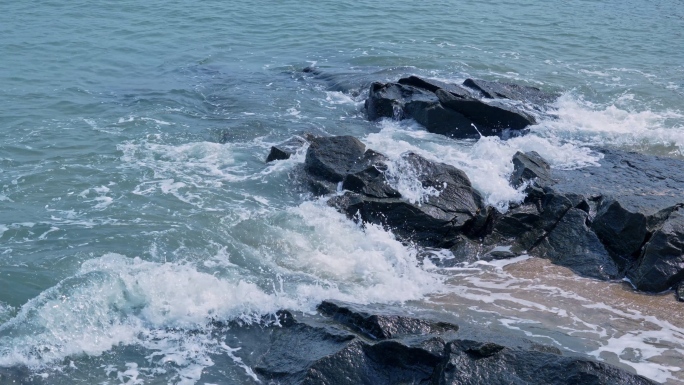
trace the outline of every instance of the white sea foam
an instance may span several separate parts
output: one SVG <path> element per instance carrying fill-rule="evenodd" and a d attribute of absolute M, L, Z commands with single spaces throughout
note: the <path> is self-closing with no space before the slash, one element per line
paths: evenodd
<path fill-rule="evenodd" d="M 388 232 L 376 226 L 361 227 L 322 202 L 315 201 L 303 204 L 276 215 L 267 221 L 250 220 L 261 227 L 261 231 L 250 231 L 255 238 L 252 251 L 263 275 L 251 277 L 242 266 L 237 266 L 226 248 L 219 247 L 217 255 L 207 263 L 175 262 L 152 262 L 115 254 L 108 254 L 84 262 L 77 273 L 25 304 L 17 315 L 0 326 L 0 366 L 25 365 L 36 369 L 61 362 L 66 357 L 82 354 L 96 356 L 117 346 L 136 345 L 151 351 L 146 359 L 151 367 L 171 362 L 176 371 L 171 382 L 175 384 L 193 384 L 198 380 L 203 368 L 213 365 L 211 354 L 225 353 L 227 348 L 208 329 L 210 320 L 238 320 L 244 322 L 261 322 L 262 316 L 283 308 L 311 312 L 322 299 L 338 299 L 361 303 L 380 302 L 401 302 L 423 298 L 428 293 L 439 292 L 443 286 L 442 277 L 428 270 L 429 264 L 418 266 L 415 250 L 400 243 Z M 143 367 L 132 366 L 127 368 L 112 368 L 123 381 L 138 381 Z M 253 375 L 232 351 L 234 363 Z"/>
<path fill-rule="evenodd" d="M 554 139 L 532 135 L 506 140 L 502 140 L 496 137 L 484 137 L 476 141 L 457 141 L 424 131 L 414 122 L 398 122 L 384 119 L 381 123 L 382 130 L 378 133 L 369 134 L 364 140 L 369 147 L 387 155 L 392 159 L 400 159 L 404 152 L 415 152 L 428 159 L 452 165 L 464 171 L 470 179 L 474 187 L 484 195 L 487 203 L 502 211 L 507 210 L 509 202 L 520 202 L 524 197 L 523 191 L 512 187 L 508 181 L 513 170 L 512 157 L 518 151 L 536 151 L 550 163 L 553 168 L 573 168 L 596 164 L 601 156 L 586 148 L 569 143 L 563 143 Z"/>
<path fill-rule="evenodd" d="M 250 177 L 244 175 L 244 169 L 241 164 L 236 162 L 234 148 L 229 145 L 207 142 L 199 142 L 176 145 L 156 143 L 156 139 L 150 141 L 146 140 L 141 142 L 127 142 L 118 146 L 119 150 L 123 152 L 122 160 L 125 167 L 132 167 L 152 171 L 151 178 L 144 178 L 132 192 L 138 195 L 151 195 L 159 192 L 172 195 L 183 202 L 198 206 L 202 206 L 204 200 L 198 189 L 221 187 L 226 182 L 245 180 Z"/>
<path fill-rule="evenodd" d="M 583 145 L 608 145 L 636 147 L 647 150 L 653 146 L 671 147 L 677 155 L 684 155 L 684 112 L 671 110 L 657 111 L 642 107 L 638 110 L 639 101 L 634 100 L 633 94 L 625 94 L 615 99 L 612 103 L 602 104 L 593 103 L 571 93 L 564 93 L 553 106 L 558 119 L 546 119 L 532 129 L 536 135 Z"/>
<path fill-rule="evenodd" d="M 387 163 L 388 168 L 385 175 L 390 186 L 397 190 L 401 195 L 405 199 L 412 203 L 422 203 L 430 196 L 439 196 L 439 190 L 432 186 L 424 187 L 417 177 L 420 175 L 421 170 L 416 170 L 415 167 L 402 156 L 398 158 L 393 159 Z"/>

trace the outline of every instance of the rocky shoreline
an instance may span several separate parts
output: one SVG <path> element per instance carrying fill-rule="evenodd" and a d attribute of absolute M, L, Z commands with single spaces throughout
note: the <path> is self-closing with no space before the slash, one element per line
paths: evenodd
<path fill-rule="evenodd" d="M 580 275 L 605 280 L 628 280 L 637 290 L 654 293 L 674 289 L 678 293 L 684 277 L 684 178 L 679 171 L 684 168 L 684 161 L 611 149 L 593 149 L 602 155 L 599 165 L 572 170 L 553 170 L 537 152 L 517 153 L 513 158 L 514 170 L 509 181 L 512 187 L 525 189 L 526 199 L 503 213 L 485 204 L 482 195 L 474 189 L 465 173 L 450 165 L 431 161 L 413 153 L 403 154 L 401 160 L 406 172 L 429 193 L 420 201 L 413 201 L 402 196 L 387 178 L 388 158 L 351 136 L 323 137 L 307 134 L 289 140 L 272 148 L 267 160 L 285 159 L 307 144 L 305 163 L 296 177 L 316 196 L 330 195 L 329 204 L 349 216 L 365 222 L 382 225 L 403 240 L 424 247 L 449 249 L 456 258 L 449 263 L 516 257 L 525 254 L 549 259 L 557 264 L 568 267 Z M 512 99 L 539 107 L 554 97 L 535 88 L 468 79 L 463 86 L 422 79 L 412 76 L 393 83 L 372 83 L 365 105 L 370 119 L 385 117 L 420 119 L 438 110 L 440 115 L 461 116 L 456 121 L 448 119 L 435 131 L 456 138 L 468 138 L 473 134 L 507 136 L 523 135 L 528 124 L 513 129 L 509 119 L 498 116 L 489 109 L 475 108 L 462 115 L 438 96 L 447 92 L 467 105 L 491 105 L 484 101 L 489 98 Z M 518 115 L 521 120 L 528 114 L 506 106 L 506 116 Z"/>
<path fill-rule="evenodd" d="M 539 154 L 518 152 L 511 160 L 515 168 L 508 182 L 526 193 L 526 198 L 503 213 L 488 205 L 461 169 L 408 152 L 393 160 L 351 136 L 324 136 L 301 134 L 271 148 L 267 163 L 285 159 L 306 148 L 306 160 L 291 173 L 295 183 L 362 225 L 372 223 L 392 231 L 397 238 L 422 250 L 448 250 L 454 258 L 431 260 L 438 266 L 450 267 L 461 263 L 512 258 L 527 255 L 550 260 L 583 276 L 606 281 L 628 280 L 636 290 L 653 293 L 673 290 L 680 301 L 684 301 L 684 177 L 679 174 L 684 161 L 610 149 L 593 149 L 602 154 L 599 165 L 573 170 L 554 170 Z M 543 345 L 513 333 L 491 331 L 484 325 L 475 325 L 434 312 L 415 313 L 406 307 L 353 304 L 326 300 L 318 305 L 316 314 L 293 313 L 285 309 L 255 325 L 216 321 L 210 325 L 211 333 L 232 341 L 229 356 L 215 359 L 217 365 L 225 364 L 244 383 L 289 384 L 541 384 L 656 384 L 625 366 L 619 368 L 554 346 Z M 431 132 L 462 140 L 493 134 L 504 139 L 526 134 L 529 126 L 537 123 L 529 108 L 541 111 L 555 96 L 530 87 L 468 79 L 461 86 L 411 76 L 392 83 L 371 83 L 365 106 L 369 118 L 415 119 Z M 46 384 L 51 381 L 22 368 L 0 368 L 0 383 Z M 399 170 L 423 194 L 418 197 L 405 195 L 390 171 L 390 163 L 401 166 Z M 341 87 L 345 82 L 308 68 L 307 72 Z M 222 383 L 220 378 L 203 378 L 206 383 Z M 419 257 L 433 258 L 428 251 Z M 249 354 L 232 355 L 241 349 Z M 502 103 L 513 100 L 520 104 Z"/>
<path fill-rule="evenodd" d="M 572 170 L 553 170 L 539 154 L 518 152 L 513 158 L 514 170 L 510 179 L 511 186 L 525 190 L 526 198 L 503 213 L 485 204 L 481 193 L 474 189 L 466 174 L 453 166 L 431 161 L 411 152 L 401 155 L 406 172 L 428 193 L 419 201 L 402 195 L 387 173 L 389 159 L 352 136 L 323 137 L 307 134 L 273 147 L 267 161 L 287 158 L 306 145 L 306 161 L 294 175 L 314 196 L 329 196 L 327 203 L 357 222 L 378 224 L 390 230 L 401 240 L 428 249 L 450 249 L 454 259 L 432 261 L 445 266 L 474 261 L 511 258 L 523 255 L 545 258 L 580 275 L 606 281 L 626 280 L 638 291 L 656 293 L 674 289 L 677 299 L 684 300 L 684 178 L 678 171 L 684 168 L 684 161 L 605 148 L 593 149 L 602 155 L 599 165 Z M 592 360 L 563 356 L 568 353 L 522 341 L 506 344 L 491 342 L 505 337 L 489 335 L 470 340 L 459 335 L 457 326 L 423 319 L 406 318 L 399 309 L 390 315 L 377 315 L 360 306 L 323 302 L 318 312 L 332 318 L 346 333 L 320 329 L 294 321 L 287 312 L 282 313 L 284 328 L 274 331 L 277 348 L 264 355 L 256 370 L 261 376 L 282 383 L 384 383 L 469 384 L 511 383 L 540 384 L 637 384 L 653 382 Z M 468 79 L 461 86 L 411 76 L 392 83 L 371 83 L 365 106 L 369 118 L 414 119 L 429 131 L 457 139 L 496 135 L 503 139 L 523 135 L 537 120 L 519 106 L 499 102 L 513 100 L 541 111 L 555 96 L 530 87 Z"/>

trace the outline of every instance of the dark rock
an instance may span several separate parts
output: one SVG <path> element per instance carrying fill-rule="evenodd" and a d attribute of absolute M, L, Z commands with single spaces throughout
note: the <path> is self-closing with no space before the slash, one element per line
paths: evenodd
<path fill-rule="evenodd" d="M 572 208 L 566 213 L 555 227 L 551 230 L 549 235 L 535 248 L 534 253 L 549 259 L 556 264 L 567 267 L 581 275 L 605 280 L 616 279 L 619 275 L 618 267 L 596 235 L 586 225 L 588 214 L 580 209 Z"/>
<path fill-rule="evenodd" d="M 523 183 L 534 180 L 538 186 L 547 186 L 552 184 L 550 173 L 550 165 L 535 151 L 525 153 L 517 152 L 513 158 L 514 170 L 510 178 L 511 185 L 516 188 L 520 187 Z"/>
<path fill-rule="evenodd" d="M 495 102 L 486 103 L 472 96 L 471 92 L 460 86 L 433 80 L 427 80 L 413 76 L 400 79 L 398 83 L 371 83 L 368 98 L 365 103 L 368 117 L 371 121 L 384 117 L 398 120 L 412 118 L 425 127 L 430 132 L 444 135 L 455 138 L 476 138 L 494 135 L 507 138 L 525 133 L 525 127 L 536 122 L 533 116 L 516 107 Z"/>
<path fill-rule="evenodd" d="M 385 176 L 386 166 L 379 162 L 376 165 L 372 165 L 365 169 L 352 174 L 347 174 L 343 182 L 342 188 L 357 193 L 376 198 L 396 198 L 401 197 L 400 193 L 390 186 Z"/>
<path fill-rule="evenodd" d="M 623 371 L 605 364 L 572 357 L 567 357 L 546 353 L 465 340 L 450 342 L 447 347 L 449 354 L 448 360 L 439 367 L 434 375 L 432 384 L 450 384 L 469 385 L 492 384 L 546 384 L 550 385 L 571 384 L 595 385 L 602 384 L 654 384 L 649 380 Z"/>
<path fill-rule="evenodd" d="M 471 91 L 459 85 L 447 83 L 435 80 L 423 79 L 416 76 L 408 76 L 410 77 L 398 79 L 398 83 L 424 89 L 434 93 L 438 90 L 441 89 L 454 95 L 463 98 L 467 98 L 473 96 Z"/>
<path fill-rule="evenodd" d="M 535 180 L 534 185 L 527 189 L 528 196 L 522 204 L 512 206 L 508 212 L 491 216 L 492 230 L 483 240 L 484 250 L 499 245 L 508 245 L 514 254 L 528 253 L 537 256 L 551 259 L 554 263 L 568 267 L 580 274 L 601 279 L 618 279 L 627 276 L 637 289 L 656 292 L 666 290 L 684 279 L 684 264 L 680 209 L 684 204 L 681 193 L 684 189 L 684 179 L 678 171 L 684 164 L 681 160 L 672 159 L 613 150 L 600 150 L 604 156 L 599 167 L 592 166 L 574 170 L 550 170 L 538 154 L 517 154 L 514 158 L 515 170 L 511 178 L 511 184 L 516 187 L 529 180 Z"/>
<path fill-rule="evenodd" d="M 677 262 L 667 253 L 672 253 L 671 245 L 665 244 L 673 241 L 674 232 L 667 235 L 661 232 L 658 238 L 667 243 L 653 242 L 647 257 L 646 246 L 655 236 L 674 211 L 684 203 L 681 193 L 684 189 L 684 177 L 680 171 L 684 165 L 681 160 L 614 150 L 599 150 L 605 156 L 600 161 L 600 167 L 588 167 L 577 170 L 553 170 L 552 177 L 555 181 L 552 188 L 555 193 L 567 195 L 571 193 L 584 197 L 586 202 L 596 202 L 596 212 L 592 221 L 591 227 L 622 270 L 626 270 L 629 277 L 635 277 L 633 282 L 639 290 L 658 291 L 666 290 L 675 283 L 671 275 L 677 276 L 684 267 L 677 267 Z M 663 264 L 655 261 L 661 257 L 665 258 Z M 647 283 L 644 279 L 653 280 Z M 659 274 L 655 272 L 663 269 Z"/>
<path fill-rule="evenodd" d="M 359 216 L 363 221 L 382 225 L 391 229 L 401 238 L 414 241 L 423 246 L 448 248 L 453 246 L 460 234 L 475 235 L 484 227 L 488 212 L 479 193 L 473 189 L 467 176 L 461 171 L 449 165 L 432 162 L 416 154 L 409 153 L 402 157 L 407 166 L 407 172 L 412 173 L 425 189 L 434 189 L 435 194 L 426 196 L 423 202 L 410 202 L 401 198 L 395 198 L 388 194 L 365 195 L 348 193 L 341 197 L 336 197 L 329 203 L 351 217 Z"/>
<path fill-rule="evenodd" d="M 681 160 L 614 150 L 602 149 L 598 151 L 605 157 L 599 161 L 600 167 L 591 166 L 574 170 L 552 170 L 552 177 L 555 181 L 552 187 L 555 192 L 563 194 L 573 193 L 591 199 L 604 200 L 610 198 L 619 202 L 622 209 L 632 213 L 641 213 L 647 217 L 654 217 L 655 223 L 663 221 L 655 218 L 661 211 L 670 209 L 683 202 L 681 191 L 684 191 L 684 174 L 680 172 L 684 164 Z"/>
<path fill-rule="evenodd" d="M 294 136 L 286 141 L 277 145 L 271 147 L 269 154 L 266 159 L 266 163 L 276 160 L 283 160 L 288 159 L 311 140 L 315 138 L 316 136 L 306 133 L 300 136 Z"/>
<path fill-rule="evenodd" d="M 331 328 L 315 327 L 301 323 L 295 323 L 276 329 L 272 333 L 269 350 L 261 359 L 255 369 L 256 373 L 261 374 L 285 384 L 299 384 L 304 381 L 308 368 L 314 363 L 343 349 L 357 338 L 353 335 L 338 329 Z"/>
<path fill-rule="evenodd" d="M 305 165 L 306 170 L 309 174 L 334 183 L 342 182 L 347 174 L 358 172 L 370 166 L 376 161 L 383 160 L 384 156 L 375 152 L 365 150 L 365 145 L 353 136 L 336 136 L 334 137 L 328 137 L 314 138 L 311 142 L 306 154 Z"/>
<path fill-rule="evenodd" d="M 497 384 L 654 384 L 648 380 L 602 363 L 571 356 L 565 356 L 557 349 L 534 344 L 525 346 L 504 344 L 487 340 L 467 339 L 454 339 L 454 324 L 444 329 L 443 324 L 400 315 L 382 315 L 362 306 L 324 302 L 318 308 L 331 317 L 325 321 L 294 321 L 272 331 L 269 348 L 263 353 L 255 367 L 255 372 L 266 382 L 272 381 L 281 384 L 397 384 L 401 383 L 422 384 L 470 384 L 474 385 Z M 379 335 L 385 335 L 380 339 L 367 339 Z M 371 329 L 376 330 L 369 335 Z"/>
<path fill-rule="evenodd" d="M 519 255 L 519 254 L 511 250 L 512 248 L 509 246 L 502 247 L 500 246 L 489 251 L 483 256 L 482 260 L 497 260 L 508 259 L 513 258 Z"/>
<path fill-rule="evenodd" d="M 449 249 L 453 255 L 453 259 L 443 260 L 432 258 L 431 259 L 436 266 L 447 267 L 452 267 L 459 263 L 471 263 L 479 260 L 482 251 L 482 247 L 480 243 L 465 236 L 461 235 L 455 238 L 452 245 Z"/>
<path fill-rule="evenodd" d="M 545 92 L 536 87 L 524 86 L 510 83 L 489 81 L 474 79 L 465 79 L 463 85 L 477 91 L 481 92 L 484 97 L 493 99 L 500 98 L 508 99 L 531 103 L 539 106 L 553 102 L 560 95 Z"/>
<path fill-rule="evenodd" d="M 425 320 L 395 315 L 385 315 L 371 314 L 362 309 L 358 309 L 354 304 L 325 301 L 318 306 L 318 310 L 323 314 L 332 318 L 337 322 L 348 327 L 354 331 L 372 339 L 380 340 L 393 338 L 406 335 L 422 335 L 447 331 L 457 331 L 459 326 L 441 322 L 432 322 Z"/>
<path fill-rule="evenodd" d="M 366 222 L 382 225 L 390 229 L 400 238 L 413 241 L 422 246 L 448 248 L 452 247 L 456 242 L 461 231 L 472 217 L 467 214 L 448 212 L 427 204 L 414 204 L 400 198 L 380 199 L 347 193 L 344 198 L 337 198 L 338 202 L 347 201 L 345 206 L 336 205 L 351 218 L 357 216 Z"/>
<path fill-rule="evenodd" d="M 683 281 L 678 284 L 676 289 L 675 291 L 676 297 L 680 302 L 684 302 L 684 281 Z"/>
<path fill-rule="evenodd" d="M 442 106 L 450 110 L 456 111 L 464 116 L 475 124 L 483 135 L 487 136 L 496 135 L 500 130 L 504 129 L 521 130 L 532 124 L 536 124 L 536 120 L 530 115 L 519 109 L 501 104 L 491 103 L 485 103 L 477 99 L 466 97 L 459 97 L 440 89 L 435 92 Z"/>
<path fill-rule="evenodd" d="M 493 356 L 505 349 L 505 346 L 504 346 L 489 342 L 464 341 L 460 341 L 459 343 L 461 350 L 477 359 L 478 358 L 484 358 Z"/>
<path fill-rule="evenodd" d="M 478 139 L 484 134 L 492 132 L 485 127 L 475 127 L 472 121 L 460 113 L 456 111 L 446 108 L 440 103 L 421 100 L 416 101 L 412 100 L 406 104 L 401 113 L 401 118 L 412 118 L 417 122 L 426 128 L 428 132 L 438 134 L 457 139 Z"/>
<path fill-rule="evenodd" d="M 304 67 L 301 72 L 306 74 L 306 78 L 314 81 L 323 85 L 326 90 L 346 93 L 355 96 L 360 94 L 361 89 L 367 89 L 370 82 L 368 74 L 364 73 L 341 72 L 329 71 L 312 66 Z"/>
<path fill-rule="evenodd" d="M 388 83 L 386 84 L 375 82 L 370 85 L 369 96 L 365 103 L 368 117 L 371 120 L 376 120 L 383 117 L 392 118 L 399 120 L 404 118 L 404 107 L 408 102 L 419 104 L 423 107 L 437 104 L 438 100 L 434 93 L 414 87 L 395 83 Z"/>
<path fill-rule="evenodd" d="M 658 292 L 670 289 L 684 279 L 684 208 L 676 208 L 669 216 L 661 227 L 655 231 L 649 241 L 645 244 L 643 254 L 634 268 L 628 272 L 628 277 L 637 289 L 652 292 Z"/>

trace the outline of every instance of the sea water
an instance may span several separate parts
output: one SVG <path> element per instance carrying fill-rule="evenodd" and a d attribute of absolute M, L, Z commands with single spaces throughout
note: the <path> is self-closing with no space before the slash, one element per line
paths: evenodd
<path fill-rule="evenodd" d="M 353 135 L 390 158 L 388 177 L 407 199 L 418 201 L 433 193 L 414 183 L 401 155 L 409 150 L 464 170 L 489 203 L 502 212 L 525 195 L 507 184 L 515 151 L 537 151 L 556 168 L 574 168 L 598 164 L 597 145 L 684 158 L 684 1 L 582 0 L 542 2 L 527 0 L 485 2 L 269 1 L 151 1 L 143 2 L 19 1 L 0 4 L 0 345 L 0 368 L 28 368 L 31 379 L 52 384 L 223 384 L 257 382 L 255 374 L 243 359 L 251 353 L 215 335 L 212 321 L 232 321 L 251 326 L 281 308 L 311 313 L 322 299 L 333 299 L 437 310 L 475 325 L 515 333 L 538 342 L 608 362 L 668 384 L 684 384 L 684 309 L 670 294 L 652 295 L 633 293 L 627 284 L 596 282 L 534 258 L 445 268 L 418 262 L 420 250 L 397 241 L 392 234 L 377 226 L 360 227 L 306 192 L 290 175 L 304 159 L 304 151 L 283 162 L 263 163 L 270 146 L 304 131 L 334 135 Z M 366 121 L 362 106 L 367 91 L 353 79 L 388 81 L 412 74 L 456 83 L 471 77 L 530 85 L 561 95 L 527 136 L 504 141 L 496 138 L 458 141 L 431 134 L 412 121 Z M 308 65 L 348 80 L 353 87 L 335 88 L 300 71 Z"/>

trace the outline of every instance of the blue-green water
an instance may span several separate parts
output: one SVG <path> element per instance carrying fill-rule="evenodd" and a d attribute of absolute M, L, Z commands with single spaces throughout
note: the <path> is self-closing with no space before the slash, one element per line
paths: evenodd
<path fill-rule="evenodd" d="M 0 367 L 28 366 L 48 383 L 171 384 L 243 383 L 252 377 L 233 359 L 219 369 L 216 356 L 233 356 L 210 334 L 209 318 L 251 321 L 282 307 L 309 312 L 323 298 L 428 306 L 435 295 L 452 295 L 456 310 L 463 300 L 475 320 L 508 329 L 535 330 L 532 337 L 586 354 L 634 369 L 661 382 L 684 383 L 681 364 L 684 353 L 683 309 L 674 310 L 679 323 L 605 300 L 605 320 L 582 312 L 583 301 L 566 313 L 567 324 L 542 321 L 555 309 L 540 302 L 538 316 L 526 310 L 525 293 L 511 283 L 517 280 L 498 267 L 479 265 L 462 274 L 416 265 L 416 250 L 402 245 L 382 229 L 362 229 L 304 193 L 288 176 L 304 156 L 267 166 L 263 161 L 271 145 L 302 131 L 353 135 L 394 158 L 409 149 L 464 169 L 490 202 L 502 209 L 522 196 L 505 182 L 512 168 L 509 157 L 519 149 L 538 151 L 557 167 L 577 167 L 597 160 L 588 146 L 604 145 L 678 157 L 684 155 L 684 1 L 598 1 L 396 2 L 358 1 L 279 2 L 191 1 L 138 2 L 20 1 L 0 4 L 0 271 Z M 394 80 L 409 73 L 456 82 L 471 77 L 519 82 L 562 93 L 552 112 L 559 118 L 543 120 L 529 136 L 505 142 L 493 138 L 461 143 L 426 133 L 410 122 L 367 122 L 363 114 L 364 80 Z M 336 90 L 300 71 L 310 65 L 349 81 L 352 89 Z M 505 294 L 483 285 L 466 289 L 485 272 L 488 280 L 509 285 Z M 476 298 L 480 290 L 508 305 Z M 526 289 L 544 292 L 546 284 Z"/>

